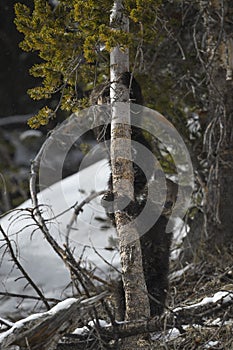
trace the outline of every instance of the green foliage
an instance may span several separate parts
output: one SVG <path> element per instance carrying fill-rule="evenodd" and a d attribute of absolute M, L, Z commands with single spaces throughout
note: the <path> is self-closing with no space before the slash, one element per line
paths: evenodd
<path fill-rule="evenodd" d="M 149 42 L 153 41 L 154 39 L 154 35 L 157 31 L 156 23 L 157 21 L 157 15 L 162 2 L 161 0 L 156 1 L 152 0 L 136 0 L 135 4 L 134 1 L 126 1 L 125 5 L 128 10 L 128 14 L 130 19 L 134 22 L 138 24 L 140 24 L 140 34 L 144 41 Z"/>
<path fill-rule="evenodd" d="M 81 82 L 83 86 L 94 77 L 93 69 L 84 64 L 79 70 L 83 59 L 84 35 L 77 30 L 77 24 L 74 18 L 74 7 L 67 1 L 61 1 L 58 7 L 53 10 L 46 0 L 34 0 L 35 7 L 31 14 L 29 8 L 22 4 L 18 3 L 15 6 L 16 17 L 15 22 L 18 30 L 24 34 L 24 40 L 20 45 L 23 50 L 30 51 L 36 51 L 41 59 L 41 63 L 33 66 L 30 71 L 33 76 L 42 78 L 42 86 L 38 86 L 28 91 L 30 97 L 36 100 L 45 99 L 49 99 L 55 94 L 60 93 L 61 96 L 58 108 L 66 110 L 72 110 L 77 103 L 77 95 L 76 97 L 77 86 Z M 50 119 L 55 117 L 55 112 L 45 106 L 38 114 L 29 121 L 31 127 L 36 128 L 47 123 Z"/>
<path fill-rule="evenodd" d="M 26 6 L 19 3 L 15 5 L 16 18 L 15 22 L 19 31 L 24 34 L 24 39 L 20 45 L 23 50 L 37 52 L 41 62 L 30 68 L 30 73 L 35 77 L 40 78 L 41 84 L 27 91 L 31 98 L 37 100 L 44 99 L 48 101 L 47 106 L 41 109 L 38 114 L 29 120 L 29 125 L 33 128 L 37 128 L 48 123 L 50 119 L 55 118 L 58 110 L 70 112 L 87 107 L 89 102 L 86 92 L 107 79 L 109 75 L 109 53 L 114 46 L 119 45 L 123 49 L 128 47 L 130 51 L 131 69 L 134 73 L 140 70 L 140 75 L 137 79 L 141 85 L 146 106 L 157 110 L 167 117 L 177 128 L 185 139 L 192 153 L 199 147 L 197 140 L 195 145 L 190 139 L 187 128 L 187 111 L 206 110 L 205 104 L 202 108 L 203 101 L 206 101 L 206 83 L 204 79 L 203 67 L 197 59 L 197 50 L 193 38 L 193 30 L 195 26 L 195 35 L 196 44 L 203 41 L 202 30 L 198 35 L 199 14 L 194 5 L 190 1 L 132 0 L 124 0 L 124 12 L 130 20 L 130 34 L 114 29 L 114 24 L 110 27 L 110 15 L 114 0 L 60 0 L 58 6 L 52 9 L 47 0 L 34 0 L 34 7 L 32 11 Z M 175 174 L 176 170 L 170 154 L 162 151 L 158 144 L 154 151 L 164 170 L 168 173 Z M 55 95 L 58 102 L 55 108 L 51 108 L 51 100 Z"/>
<path fill-rule="evenodd" d="M 47 125 L 50 119 L 54 118 L 55 114 L 54 114 L 53 110 L 46 106 L 47 107 L 42 108 L 37 115 L 29 119 L 28 123 L 30 127 L 35 129 L 43 125 Z"/>
<path fill-rule="evenodd" d="M 59 104 L 53 112 L 49 107 L 44 107 L 38 114 L 29 121 L 31 127 L 36 128 L 47 123 L 50 119 L 54 118 L 58 109 L 73 111 L 86 106 L 87 100 L 83 94 L 78 94 L 77 90 L 81 91 L 92 88 L 97 76 L 97 80 L 108 73 L 109 60 L 108 58 L 110 50 L 117 45 L 123 48 L 130 47 L 133 56 L 140 40 L 150 41 L 155 31 L 155 25 L 160 1 L 126 0 L 124 4 L 124 10 L 131 21 L 133 34 L 111 29 L 109 22 L 110 15 L 113 4 L 113 0 L 93 0 L 89 1 L 77 0 L 60 0 L 58 5 L 54 10 L 46 0 L 34 0 L 34 7 L 33 11 L 23 4 L 19 3 L 15 5 L 16 18 L 15 23 L 19 31 L 24 34 L 24 39 L 19 46 L 24 50 L 37 52 L 42 62 L 35 65 L 30 69 L 30 74 L 42 79 L 42 84 L 27 91 L 31 98 L 36 100 L 52 98 L 54 94 L 60 94 Z"/>

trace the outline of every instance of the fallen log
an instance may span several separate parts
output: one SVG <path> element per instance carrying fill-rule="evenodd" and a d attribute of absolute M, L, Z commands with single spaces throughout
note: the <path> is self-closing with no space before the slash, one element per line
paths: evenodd
<path fill-rule="evenodd" d="M 78 325 L 80 318 L 84 318 L 96 304 L 107 296 L 108 292 L 102 292 L 102 293 L 93 297 L 84 300 L 73 298 L 69 298 L 59 303 L 50 310 L 46 312 L 34 314 L 22 320 L 17 321 L 10 329 L 0 335 L 0 349 L 4 350 L 11 345 L 17 345 L 21 348 L 24 348 L 32 350 L 51 350 L 55 349 L 60 338 L 67 333 L 72 332 Z"/>

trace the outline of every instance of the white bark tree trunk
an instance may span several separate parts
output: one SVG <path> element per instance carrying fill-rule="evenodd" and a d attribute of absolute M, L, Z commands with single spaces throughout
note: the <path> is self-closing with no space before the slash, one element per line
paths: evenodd
<path fill-rule="evenodd" d="M 125 291 L 126 315 L 126 320 L 136 320 L 149 317 L 150 313 L 149 303 L 143 270 L 142 261 L 142 256 L 139 235 L 134 224 L 118 204 L 124 202 L 124 199 L 133 200 L 134 196 L 134 177 L 131 159 L 131 137 L 130 114 L 130 98 L 129 89 L 125 86 L 119 83 L 118 80 L 122 73 L 129 71 L 129 54 L 128 49 L 123 50 L 118 46 L 112 49 L 110 56 L 110 72 L 111 84 L 110 93 L 112 108 L 111 137 L 111 161 L 114 199 L 116 227 L 118 232 L 122 269 L 123 286 Z M 129 32 L 129 24 L 128 20 L 124 15 L 122 1 L 114 1 L 111 17 L 111 24 L 114 31 L 119 29 Z"/>

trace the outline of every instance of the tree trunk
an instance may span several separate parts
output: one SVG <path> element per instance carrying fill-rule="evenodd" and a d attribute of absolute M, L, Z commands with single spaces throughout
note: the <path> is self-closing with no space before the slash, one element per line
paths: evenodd
<path fill-rule="evenodd" d="M 200 6 L 203 18 L 206 35 L 207 57 L 208 90 L 209 94 L 209 124 L 205 133 L 205 147 L 207 152 L 208 170 L 207 192 L 206 196 L 205 215 L 205 223 L 204 228 L 206 237 L 207 251 L 221 251 L 227 248 L 233 248 L 233 237 L 232 233 L 233 223 L 233 208 L 232 204 L 233 192 L 232 180 L 233 158 L 233 72 L 233 26 L 232 22 L 233 8 L 232 0 L 227 0 L 223 2 L 219 0 L 213 0 L 211 1 L 200 1 Z"/>
<path fill-rule="evenodd" d="M 131 158 L 131 138 L 130 115 L 129 90 L 126 86 L 119 84 L 117 81 L 123 72 L 129 71 L 129 54 L 128 50 L 122 51 L 119 47 L 115 47 L 112 51 L 110 57 L 110 69 L 111 85 L 110 94 L 112 106 L 111 139 L 111 161 L 112 171 L 113 189 L 115 201 L 115 218 L 117 230 L 119 238 L 123 284 L 125 292 L 126 310 L 126 320 L 142 319 L 150 315 L 149 301 L 143 272 L 141 248 L 140 244 L 139 235 L 134 224 L 119 205 L 121 202 L 123 207 L 125 199 L 130 201 L 134 199 L 134 190 L 133 186 L 134 180 L 133 170 Z M 111 17 L 111 23 L 114 23 L 115 28 L 127 31 L 129 30 L 129 24 L 123 13 L 122 1 L 115 1 Z"/>
<path fill-rule="evenodd" d="M 143 270 L 141 249 L 139 235 L 135 226 L 126 212 L 124 208 L 129 202 L 134 200 L 134 178 L 131 153 L 131 135 L 130 116 L 129 89 L 125 86 L 118 83 L 118 80 L 122 73 L 129 71 L 129 55 L 128 50 L 121 50 L 120 47 L 115 47 L 112 51 L 110 57 L 110 71 L 111 83 L 110 94 L 112 106 L 111 137 L 111 160 L 115 218 L 116 226 L 119 239 L 119 245 L 122 268 L 122 277 L 125 294 L 126 314 L 126 320 L 137 320 L 149 317 L 150 313 L 149 300 Z M 115 1 L 111 17 L 111 23 L 115 30 L 121 29 L 128 32 L 129 28 L 128 21 L 123 14 L 123 7 L 121 1 Z M 140 348 L 139 339 L 135 337 L 122 343 L 122 349 Z"/>

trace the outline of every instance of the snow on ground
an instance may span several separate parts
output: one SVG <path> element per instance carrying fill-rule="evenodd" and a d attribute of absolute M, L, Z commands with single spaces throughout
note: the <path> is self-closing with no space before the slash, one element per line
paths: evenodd
<path fill-rule="evenodd" d="M 18 258 L 29 275 L 41 289 L 46 297 L 60 299 L 71 295 L 71 287 L 67 288 L 70 282 L 69 271 L 64 264 L 44 238 L 42 232 L 36 228 L 35 224 L 26 208 L 31 208 L 31 200 L 28 200 L 11 213 L 2 218 L 0 222 L 3 228 L 10 238 Z M 59 244 L 63 245 L 66 241 L 67 226 L 73 214 L 73 210 L 67 210 L 76 203 L 79 203 L 94 191 L 106 190 L 109 173 L 107 160 L 104 159 L 59 182 L 52 185 L 38 194 L 39 201 L 44 218 L 50 219 L 47 223 L 50 232 Z M 95 250 L 108 262 L 119 268 L 119 254 L 114 250 L 105 249 L 109 244 L 109 237 L 116 237 L 115 229 L 111 225 L 107 227 L 106 223 L 97 218 L 107 218 L 100 203 L 100 196 L 84 206 L 83 211 L 79 215 L 69 235 L 71 250 L 72 248 L 77 259 L 82 255 L 82 261 L 93 268 L 95 273 L 106 279 L 114 273 L 94 250 Z M 22 276 L 20 272 L 13 264 L 11 257 L 5 253 L 5 247 L 3 238 L 0 232 L 0 254 L 3 258 L 0 262 L 0 292 L 5 292 L 18 294 L 35 295 L 35 293 Z M 35 300 L 8 297 L 0 298 L 0 316 L 9 318 L 10 315 L 19 314 L 23 317 L 35 306 Z M 174 236 L 176 242 L 181 243 L 182 238 L 186 231 L 182 226 L 183 222 L 179 219 L 177 223 L 182 229 L 177 228 Z M 179 255 L 179 250 L 173 250 L 172 259 Z M 37 308 L 35 312 L 41 310 Z"/>
<path fill-rule="evenodd" d="M 190 305 L 182 307 L 179 307 L 173 310 L 175 312 L 179 311 L 183 309 L 189 309 L 196 308 L 202 306 L 204 306 L 210 304 L 214 304 L 218 303 L 223 304 L 229 302 L 233 300 L 233 292 L 227 291 L 218 291 L 212 296 L 203 298 L 200 302 Z"/>
<path fill-rule="evenodd" d="M 19 260 L 30 276 L 43 291 L 46 297 L 56 298 L 60 299 L 70 294 L 70 289 L 65 290 L 70 281 L 69 271 L 47 242 L 40 231 L 36 227 L 28 212 L 16 210 L 1 219 L 1 224 L 13 244 Z M 103 209 L 100 204 L 100 197 L 86 205 L 78 217 L 70 234 L 70 245 L 75 251 L 76 258 L 83 254 L 82 258 L 88 265 L 92 264 L 95 272 L 104 278 L 108 278 L 110 268 L 94 251 L 93 247 L 110 263 L 119 266 L 119 257 L 116 251 L 106 250 L 109 245 L 108 238 L 115 235 L 115 229 L 110 226 L 102 230 L 103 222 L 96 219 L 106 217 Z M 106 160 L 102 160 L 48 188 L 38 194 L 39 202 L 45 218 L 54 217 L 63 212 L 78 202 L 79 203 L 93 191 L 105 190 L 109 172 Z M 36 295 L 24 279 L 20 279 L 21 274 L 13 264 L 9 255 L 4 253 L 6 248 L 1 240 L 0 247 L 0 253 L 2 257 L 0 268 L 0 292 Z M 26 299 L 20 304 L 21 299 L 3 297 L 0 301 L 0 316 L 5 317 L 20 312 L 22 316 L 35 305 L 35 301 Z M 67 228 L 73 213 L 73 209 L 52 220 L 47 224 L 51 233 L 60 245 L 65 243 Z M 16 209 L 30 208 L 32 201 L 28 200 Z M 0 232 L 0 240 L 4 239 Z"/>
<path fill-rule="evenodd" d="M 189 264 L 187 265 L 183 268 L 173 272 L 174 273 L 171 273 L 169 277 L 170 281 L 174 281 L 178 279 L 187 271 L 193 268 L 194 266 L 193 264 Z"/>
<path fill-rule="evenodd" d="M 154 333 L 151 337 L 151 339 L 155 341 L 155 340 L 159 340 L 161 339 L 165 342 L 170 341 L 180 336 L 180 331 L 176 328 L 174 327 L 164 332 L 160 332 Z"/>
<path fill-rule="evenodd" d="M 211 349 L 219 344 L 219 342 L 217 341 L 209 341 L 204 347 L 204 349 Z"/>

